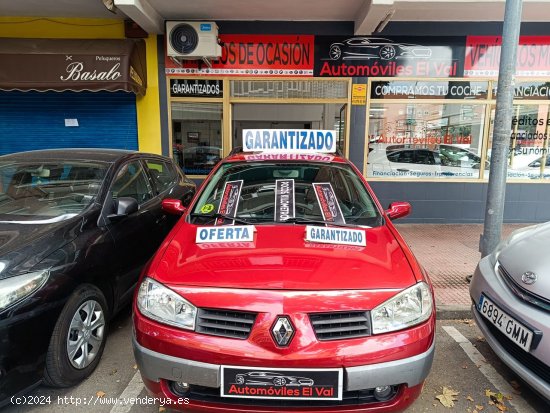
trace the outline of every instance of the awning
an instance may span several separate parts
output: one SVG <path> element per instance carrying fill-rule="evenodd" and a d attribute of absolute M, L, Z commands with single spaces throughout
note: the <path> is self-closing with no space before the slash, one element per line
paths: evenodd
<path fill-rule="evenodd" d="M 121 90 L 133 92 L 139 95 L 145 95 L 147 85 L 145 43 L 142 39 L 26 39 L 0 38 L 0 90 L 73 91 L 117 91 Z"/>

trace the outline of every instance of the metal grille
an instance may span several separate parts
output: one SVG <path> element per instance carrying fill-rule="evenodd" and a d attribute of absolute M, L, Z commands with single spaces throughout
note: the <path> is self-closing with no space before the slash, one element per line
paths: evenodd
<path fill-rule="evenodd" d="M 231 81 L 231 97 L 240 98 L 252 98 L 293 99 L 346 99 L 348 95 L 348 82 L 344 81 L 298 80 L 261 80 L 241 81 Z"/>
<path fill-rule="evenodd" d="M 507 285 L 513 293 L 521 299 L 532 305 L 544 310 L 550 313 L 550 301 L 544 298 L 534 294 L 517 284 L 511 276 L 502 265 L 498 264 L 498 271 Z"/>
<path fill-rule="evenodd" d="M 522 365 L 548 384 L 550 384 L 550 367 L 535 357 L 531 354 L 526 352 L 508 338 L 491 323 L 486 321 L 483 317 L 479 317 L 483 322 L 495 339 L 504 349 L 509 355 L 515 359 Z"/>
<path fill-rule="evenodd" d="M 249 335 L 256 318 L 256 313 L 241 312 L 228 310 L 216 309 L 199 309 L 198 312 L 196 331 L 200 333 L 211 335 L 242 339 L 247 339 Z"/>
<path fill-rule="evenodd" d="M 348 406 L 367 405 L 373 403 L 379 403 L 374 396 L 374 389 L 369 389 L 354 391 L 343 391 L 343 396 L 341 401 L 324 400 L 323 401 L 307 400 L 287 400 L 267 399 L 229 398 L 220 396 L 220 389 L 193 385 L 191 385 L 189 392 L 181 396 L 191 400 L 229 405 L 233 404 L 238 405 L 275 407 L 282 408 L 289 408 L 293 407 L 298 408 L 339 406 Z M 393 399 L 402 387 L 402 386 L 394 388 L 391 395 L 388 396 L 388 402 Z"/>
<path fill-rule="evenodd" d="M 361 337 L 369 336 L 371 332 L 369 317 L 369 313 L 365 311 L 356 311 L 352 312 L 340 312 L 317 314 L 310 314 L 309 317 L 318 340 L 323 341 L 336 340 Z"/>

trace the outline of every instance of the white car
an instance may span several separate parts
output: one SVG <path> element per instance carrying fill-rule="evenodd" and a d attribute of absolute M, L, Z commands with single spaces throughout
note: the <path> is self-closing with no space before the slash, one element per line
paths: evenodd
<path fill-rule="evenodd" d="M 481 157 L 463 148 L 452 145 L 437 145 L 433 149 L 421 148 L 410 148 L 403 145 L 393 145 L 387 146 L 378 145 L 368 154 L 367 163 L 367 176 L 372 177 L 449 178 L 478 178 L 481 162 Z"/>

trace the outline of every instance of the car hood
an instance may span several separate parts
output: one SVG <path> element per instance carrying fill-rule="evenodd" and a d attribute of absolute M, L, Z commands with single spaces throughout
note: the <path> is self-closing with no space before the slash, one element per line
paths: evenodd
<path fill-rule="evenodd" d="M 253 243 L 195 244 L 197 226 L 185 223 L 167 246 L 162 257 L 150 275 L 164 284 L 210 287 L 260 289 L 305 290 L 378 289 L 402 289 L 416 282 L 415 276 L 401 247 L 391 231 L 385 226 L 366 229 L 366 247 L 310 243 L 305 241 L 305 225 L 257 225 Z"/>
<path fill-rule="evenodd" d="M 4 264 L 0 275 L 0 279 L 7 278 L 25 272 L 29 270 L 47 256 L 59 248 L 67 242 L 76 237 L 82 218 L 80 217 L 75 217 L 59 222 L 37 224 L 25 223 L 9 223 L 5 221 L 0 222 L 0 261 Z"/>
<path fill-rule="evenodd" d="M 546 223 L 521 230 L 512 239 L 510 243 L 501 250 L 498 260 L 501 265 L 515 282 L 519 286 L 526 290 L 546 299 L 550 299 L 550 255 L 546 252 L 550 243 L 550 223 Z M 528 284 L 522 281 L 522 277 L 527 271 L 536 274 L 536 280 L 533 284 Z"/>

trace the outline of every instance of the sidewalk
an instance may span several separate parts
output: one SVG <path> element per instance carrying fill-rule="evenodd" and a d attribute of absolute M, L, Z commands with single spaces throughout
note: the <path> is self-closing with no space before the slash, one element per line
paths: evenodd
<path fill-rule="evenodd" d="M 483 231 L 483 224 L 396 224 L 397 228 L 414 253 L 417 258 L 427 271 L 434 286 L 438 313 L 445 318 L 450 318 L 441 312 L 453 312 L 458 317 L 469 317 L 470 300 L 466 278 L 473 273 L 481 256 L 478 250 L 480 236 Z M 503 238 L 515 230 L 532 224 L 503 224 Z"/>

